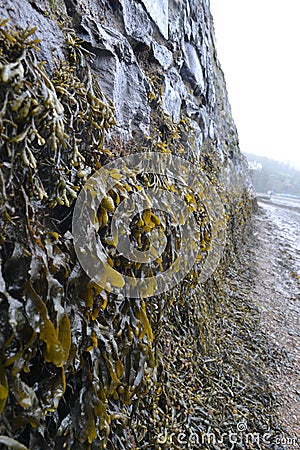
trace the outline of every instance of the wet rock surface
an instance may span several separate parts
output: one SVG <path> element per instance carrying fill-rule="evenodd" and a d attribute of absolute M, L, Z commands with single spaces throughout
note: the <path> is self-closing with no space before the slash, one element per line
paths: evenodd
<path fill-rule="evenodd" d="M 169 0 L 161 0 L 158 2 L 154 0 L 142 0 L 142 2 L 145 6 L 148 13 L 151 17 L 154 22 L 165 39 L 168 39 L 168 12 Z"/>
<path fill-rule="evenodd" d="M 237 148 L 238 140 L 227 97 L 224 79 L 214 48 L 214 35 L 208 3 L 191 0 L 187 2 L 162 0 L 158 1 L 147 0 L 139 2 L 128 0 L 117 1 L 99 0 L 96 4 L 86 0 L 79 2 L 69 0 L 52 3 L 46 0 L 28 1 L 1 2 L 2 17 L 11 17 L 11 21 L 25 27 L 34 23 L 39 29 L 37 36 L 42 39 L 40 56 L 53 68 L 53 60 L 63 58 L 64 48 L 62 31 L 60 26 L 64 21 L 73 27 L 88 49 L 94 56 L 93 68 L 99 77 L 101 87 L 116 106 L 117 126 L 122 139 L 131 139 L 133 133 L 149 128 L 151 111 L 147 99 L 149 91 L 148 77 L 161 76 L 165 78 L 162 89 L 163 108 L 177 123 L 182 112 L 195 123 L 195 135 L 202 134 L 197 141 L 200 145 L 211 140 L 225 157 L 230 157 L 230 148 Z"/>
<path fill-rule="evenodd" d="M 5 19 L 10 18 L 11 24 L 15 24 L 24 29 L 28 27 L 32 28 L 34 26 L 38 27 L 35 37 L 41 40 L 40 49 L 40 58 L 44 60 L 47 65 L 50 72 L 54 70 L 54 60 L 64 59 L 64 55 L 63 48 L 65 40 L 62 32 L 55 20 L 51 20 L 43 15 L 39 9 L 34 3 L 25 2 L 21 0 L 6 0 L 0 2 L 1 12 L 1 18 Z"/>

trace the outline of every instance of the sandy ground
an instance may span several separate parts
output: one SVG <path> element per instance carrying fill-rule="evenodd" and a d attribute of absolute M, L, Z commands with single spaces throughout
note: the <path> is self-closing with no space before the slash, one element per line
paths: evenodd
<path fill-rule="evenodd" d="M 259 201 L 259 213 L 255 216 L 254 227 L 254 240 L 253 255 L 256 266 L 256 274 L 253 295 L 253 299 L 261 314 L 261 327 L 270 344 L 275 350 L 277 362 L 276 369 L 267 371 L 269 380 L 279 401 L 278 414 L 281 425 L 286 429 L 289 436 L 293 438 L 285 448 L 294 449 L 300 449 L 300 203 L 291 200 L 273 197 L 270 201 Z"/>

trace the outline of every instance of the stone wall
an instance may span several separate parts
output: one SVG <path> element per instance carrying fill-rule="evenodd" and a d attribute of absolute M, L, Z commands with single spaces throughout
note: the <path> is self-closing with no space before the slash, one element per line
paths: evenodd
<path fill-rule="evenodd" d="M 228 100 L 224 78 L 216 53 L 213 24 L 209 9 L 209 2 L 190 1 L 185 3 L 178 1 L 144 1 L 138 2 L 131 0 L 89 2 L 85 0 L 79 2 L 70 0 L 65 2 L 44 0 L 25 2 L 8 0 L 2 4 L 2 17 L 10 17 L 10 23 L 16 23 L 20 26 L 36 25 L 38 29 L 36 36 L 42 40 L 40 58 L 46 61 L 49 70 L 53 70 L 53 60 L 63 58 L 63 29 L 69 25 L 83 42 L 84 47 L 93 54 L 93 69 L 97 75 L 103 92 L 114 103 L 117 126 L 112 133 L 121 135 L 123 140 L 128 140 L 140 133 L 146 134 L 150 132 L 151 118 L 151 107 L 148 96 L 151 89 L 149 78 L 159 75 L 161 86 L 161 109 L 177 123 L 182 115 L 191 119 L 197 141 L 196 152 L 200 154 L 202 145 L 212 143 L 220 155 L 222 161 L 242 159 L 238 150 L 238 139 Z"/>

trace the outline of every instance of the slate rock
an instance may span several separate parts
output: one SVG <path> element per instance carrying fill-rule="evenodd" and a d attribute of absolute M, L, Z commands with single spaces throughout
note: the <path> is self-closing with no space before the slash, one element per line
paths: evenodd
<path fill-rule="evenodd" d="M 64 58 L 63 48 L 65 47 L 65 39 L 61 29 L 55 21 L 45 17 L 35 9 L 25 0 L 0 0 L 1 19 L 9 18 L 9 25 L 16 25 L 21 28 L 26 29 L 27 27 L 32 28 L 37 25 L 38 29 L 34 35 L 34 39 L 40 39 L 41 41 L 39 45 L 40 50 L 39 55 L 39 59 L 46 62 L 46 69 L 50 72 L 52 72 L 54 68 L 54 59 L 59 60 Z"/>
<path fill-rule="evenodd" d="M 197 52 L 195 48 L 191 43 L 185 42 L 183 49 L 185 55 L 185 59 L 183 67 L 181 73 L 184 79 L 190 83 L 193 89 L 197 91 L 197 94 L 204 92 L 205 85 L 203 71 Z"/>
<path fill-rule="evenodd" d="M 182 100 L 186 94 L 186 89 L 179 74 L 175 68 L 171 68 L 167 73 L 164 79 L 164 89 L 162 99 L 162 106 L 166 113 L 170 115 L 172 119 L 175 123 L 180 120 L 180 116 Z"/>
<path fill-rule="evenodd" d="M 163 68 L 163 69 L 167 69 L 172 65 L 173 61 L 173 55 L 171 51 L 167 49 L 168 48 L 163 45 L 161 45 L 154 41 L 153 40 L 152 45 L 153 53 L 155 58 L 160 64 Z"/>
<path fill-rule="evenodd" d="M 132 0 L 121 0 L 123 11 L 124 22 L 126 34 L 131 37 L 140 42 L 150 45 L 152 33 L 152 27 L 151 22 L 149 16 L 146 12 L 141 4 L 136 2 Z"/>
<path fill-rule="evenodd" d="M 150 108 L 148 104 L 147 90 L 148 82 L 137 62 L 133 51 L 127 39 L 117 30 L 98 23 L 89 17 L 83 16 L 81 23 L 81 28 L 83 31 L 80 36 L 82 40 L 90 45 L 90 51 L 96 55 L 94 62 L 93 67 L 99 78 L 99 83 L 105 94 L 114 102 L 116 121 L 123 137 L 129 139 L 132 135 L 132 130 L 139 131 L 146 130 L 150 121 Z"/>
<path fill-rule="evenodd" d="M 165 39 L 168 39 L 168 0 L 142 0 L 142 1 L 149 15 L 152 19 L 158 28 L 160 32 Z"/>

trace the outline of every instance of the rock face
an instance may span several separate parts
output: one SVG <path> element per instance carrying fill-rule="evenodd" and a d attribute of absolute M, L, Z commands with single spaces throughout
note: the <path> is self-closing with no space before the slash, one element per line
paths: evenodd
<path fill-rule="evenodd" d="M 181 443 L 164 439 L 174 429 L 200 433 L 210 429 L 210 411 L 207 376 L 215 377 L 216 367 L 203 369 L 202 362 L 215 354 L 213 331 L 216 327 L 209 301 L 218 296 L 224 271 L 238 249 L 251 212 L 251 192 L 245 160 L 239 150 L 237 132 L 232 118 L 223 74 L 216 55 L 213 26 L 208 0 L 0 0 L 2 20 L 8 18 L 11 29 L 38 26 L 35 37 L 41 39 L 38 54 L 27 37 L 20 41 L 27 49 L 20 58 L 14 49 L 15 41 L 1 30 L 0 77 L 1 183 L 4 193 L 1 202 L 1 243 L 0 288 L 1 328 L 0 393 L 1 435 L 16 439 L 31 449 L 62 448 L 78 449 L 183 448 Z M 152 298 L 130 299 L 106 292 L 90 282 L 80 267 L 73 248 L 71 222 L 74 200 L 87 177 L 109 159 L 150 149 L 181 156 L 199 168 L 218 194 L 225 213 L 223 227 L 227 234 L 222 264 L 206 283 L 201 283 L 196 267 L 175 289 Z M 102 225 L 107 223 L 127 184 L 111 196 L 106 209 L 101 207 Z M 202 251 L 209 239 L 210 229 L 206 224 L 205 199 L 203 208 L 198 202 L 195 214 L 206 231 L 201 234 Z M 214 427 L 221 428 L 233 411 L 225 410 L 215 418 Z M 150 229 L 156 223 L 143 217 L 138 226 Z M 211 409 L 221 409 L 224 398 L 222 394 Z M 190 448 L 199 449 L 199 443 L 190 442 Z M 4 72 L 12 61 L 9 78 Z M 44 70 L 38 65 L 38 61 L 45 61 Z M 160 221 L 152 214 L 157 225 Z"/>
<path fill-rule="evenodd" d="M 155 0 L 135 1 L 131 0 L 111 1 L 100 0 L 95 4 L 86 0 L 79 2 L 72 0 L 52 4 L 46 0 L 23 2 L 19 0 L 12 2 L 8 0 L 2 3 L 2 16 L 24 28 L 33 24 L 38 27 L 37 37 L 41 39 L 41 50 L 40 57 L 49 64 L 49 70 L 53 69 L 53 60 L 63 59 L 63 34 L 57 22 L 69 21 L 86 48 L 94 55 L 93 68 L 99 79 L 101 87 L 106 95 L 114 103 L 118 130 L 124 139 L 129 140 L 135 133 L 146 132 L 151 122 L 151 107 L 148 100 L 150 90 L 149 77 L 158 76 L 163 80 L 162 93 L 162 109 L 177 122 L 182 114 L 192 120 L 199 144 L 196 151 L 200 153 L 203 142 L 213 143 L 221 158 L 232 159 L 233 155 L 238 154 L 238 138 L 232 118 L 223 75 L 216 55 L 212 22 L 209 9 L 209 2 L 190 1 L 184 2 L 172 0 L 159 1 Z"/>

